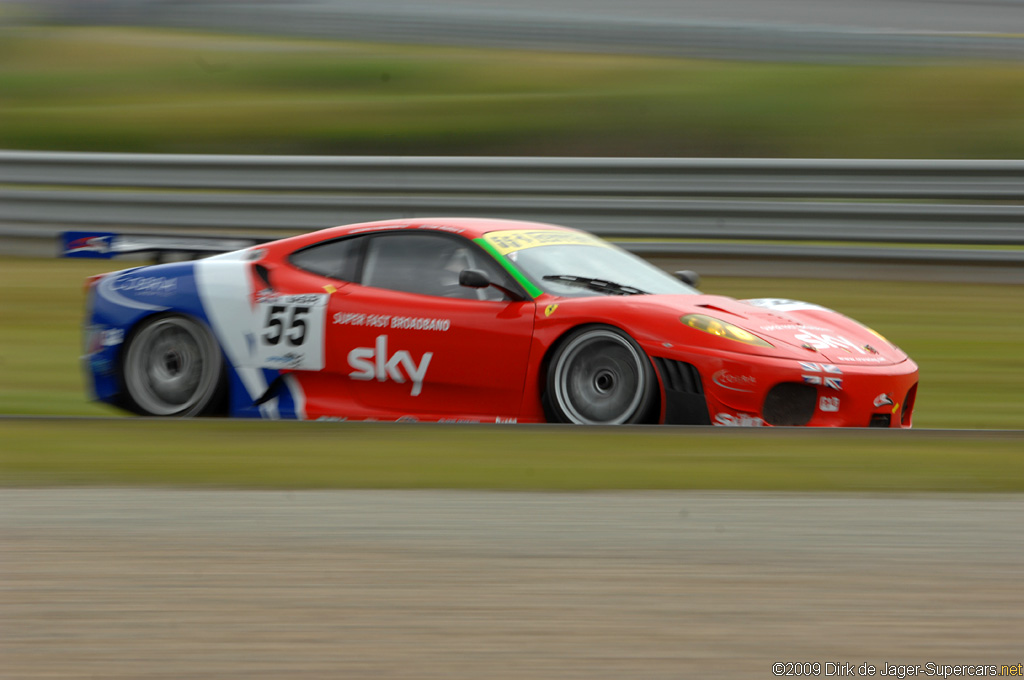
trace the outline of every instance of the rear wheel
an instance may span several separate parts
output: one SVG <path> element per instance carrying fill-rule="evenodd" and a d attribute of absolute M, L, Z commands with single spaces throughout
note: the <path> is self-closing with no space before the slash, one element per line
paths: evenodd
<path fill-rule="evenodd" d="M 550 362 L 547 377 L 546 400 L 551 421 L 581 424 L 620 424 L 642 422 L 650 413 L 656 401 L 657 385 L 651 364 L 643 350 L 630 336 L 617 328 L 602 325 L 585 327 L 570 334 L 557 349 Z"/>
<path fill-rule="evenodd" d="M 125 388 L 135 410 L 143 414 L 158 416 L 199 416 L 216 403 L 222 391 L 223 360 L 219 347 L 208 328 L 199 321 L 181 315 L 170 315 L 149 319 L 132 337 L 126 350 L 123 365 Z"/>

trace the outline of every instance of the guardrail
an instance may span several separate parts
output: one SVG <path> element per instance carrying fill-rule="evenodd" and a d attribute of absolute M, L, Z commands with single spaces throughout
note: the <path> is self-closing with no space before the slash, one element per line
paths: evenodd
<path fill-rule="evenodd" d="M 632 248 L 647 253 L 713 256 L 797 256 L 801 251 L 823 259 L 892 260 L 953 263 L 975 262 L 993 266 L 1024 265 L 1024 250 L 978 250 L 977 246 L 1024 246 L 1024 161 L 532 158 L 414 157 L 322 157 L 0 152 L 0 236 L 51 238 L 63 228 L 80 227 L 271 236 L 381 218 L 459 214 L 547 221 L 583 228 L 611 239 L 656 239 L 632 243 Z M 912 248 L 843 248 L 839 244 L 907 244 Z M 710 244 L 666 243 L 667 239 L 714 240 Z M 923 249 L 924 243 L 971 248 Z M 792 246 L 796 240 L 827 245 Z M 769 245 L 738 244 L 734 241 L 758 241 Z"/>
<path fill-rule="evenodd" d="M 763 159 L 582 158 L 481 157 L 344 157 L 83 153 L 0 151 L 0 184 L 47 185 L 263 191 L 413 193 L 576 195 L 830 198 L 1024 200 L 1024 161 Z"/>

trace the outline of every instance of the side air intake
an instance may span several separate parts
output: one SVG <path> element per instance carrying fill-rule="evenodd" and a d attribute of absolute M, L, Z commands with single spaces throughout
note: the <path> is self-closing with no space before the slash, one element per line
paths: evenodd
<path fill-rule="evenodd" d="M 661 378 L 665 394 L 665 424 L 711 425 L 706 401 L 699 372 L 693 365 L 685 362 L 658 357 L 654 357 L 653 362 Z"/>

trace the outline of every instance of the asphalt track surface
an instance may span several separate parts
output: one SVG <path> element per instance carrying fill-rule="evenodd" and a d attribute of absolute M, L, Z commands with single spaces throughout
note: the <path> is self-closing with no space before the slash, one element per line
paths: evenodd
<path fill-rule="evenodd" d="M 818 662 L 824 678 L 828 663 L 911 665 L 1021 663 L 1024 626 L 1024 495 L 849 495 L 732 493 L 505 493 L 418 491 L 248 492 L 109 489 L 0 490 L 0 676 L 12 678 L 657 678 L 769 678 L 774 662 Z"/>

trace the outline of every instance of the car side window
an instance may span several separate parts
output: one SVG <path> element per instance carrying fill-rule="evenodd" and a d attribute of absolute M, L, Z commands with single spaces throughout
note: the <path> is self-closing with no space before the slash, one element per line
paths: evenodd
<path fill-rule="evenodd" d="M 367 247 L 362 278 L 363 285 L 426 295 L 477 300 L 503 300 L 507 297 L 499 290 L 492 287 L 479 289 L 459 285 L 459 274 L 466 269 L 479 269 L 485 271 L 493 280 L 508 287 L 507 275 L 492 259 L 471 243 L 462 238 L 439 234 L 406 232 L 379 234 L 372 237 Z"/>
<path fill-rule="evenodd" d="M 358 265 L 364 239 L 356 238 L 348 238 L 314 245 L 293 253 L 290 258 L 291 263 L 300 268 L 323 276 L 346 281 L 355 281 L 358 271 Z"/>

